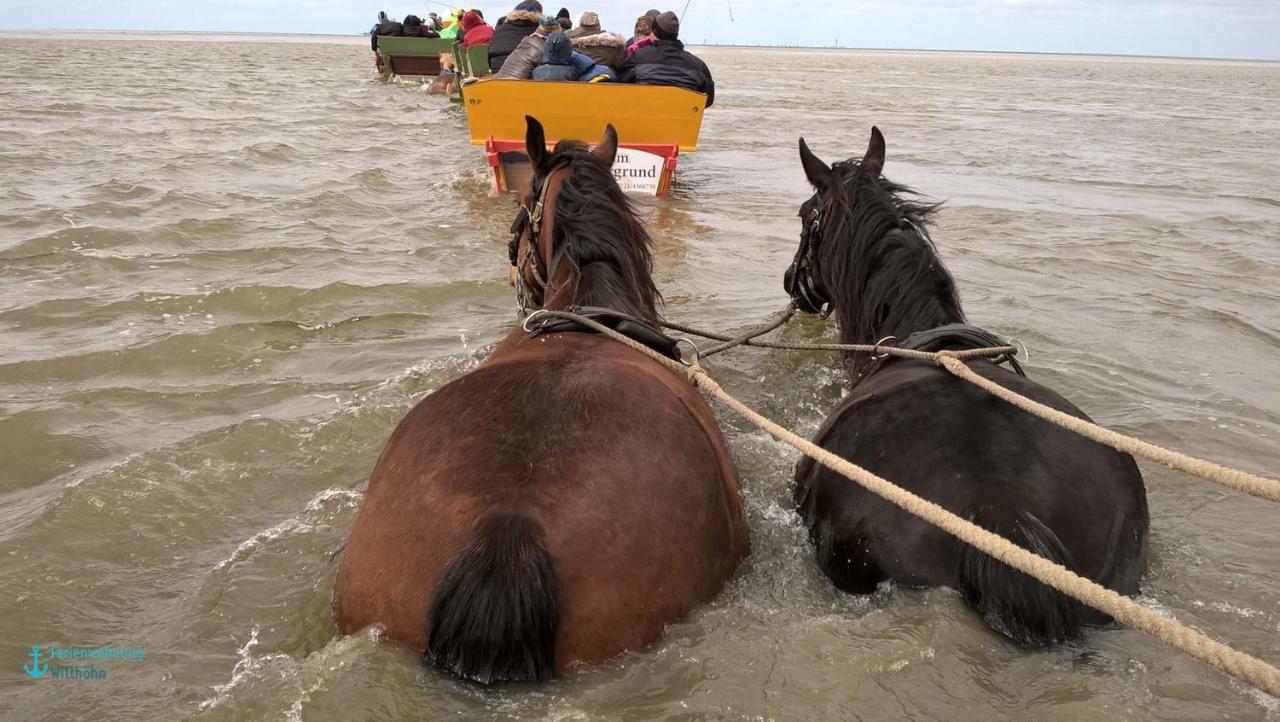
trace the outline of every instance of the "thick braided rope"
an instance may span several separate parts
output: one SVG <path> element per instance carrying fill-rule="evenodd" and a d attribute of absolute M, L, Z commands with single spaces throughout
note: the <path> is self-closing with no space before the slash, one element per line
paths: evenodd
<path fill-rule="evenodd" d="M 1280 481 L 1234 469 L 1206 460 L 1200 459 L 1133 438 L 1050 408 L 999 385 L 977 374 L 961 361 L 973 358 L 994 357 L 1018 352 L 1015 347 L 1009 346 L 938 352 L 926 352 L 894 347 L 863 344 L 807 344 L 761 341 L 749 336 L 727 347 L 739 345 L 789 350 L 855 351 L 913 359 L 934 361 L 955 375 L 980 387 L 999 398 L 1040 418 L 1120 451 L 1152 460 L 1210 481 L 1269 501 L 1280 502 Z M 664 324 L 669 328 L 717 340 L 729 340 L 730 337 L 674 324 Z"/>
<path fill-rule="evenodd" d="M 667 321 L 660 322 L 664 328 L 714 340 L 728 342 L 723 348 L 719 346 L 711 347 L 708 351 L 699 353 L 700 359 L 740 345 L 749 347 L 790 350 L 830 351 L 837 352 L 850 351 L 889 355 L 897 357 L 931 361 L 935 359 L 935 352 L 930 352 L 871 344 L 803 343 L 758 340 L 756 337 L 774 330 L 791 317 L 789 313 L 779 322 L 771 324 L 763 330 L 754 330 L 737 337 L 698 329 L 685 325 Z M 953 352 L 957 359 L 986 358 L 1016 354 L 1019 350 L 1014 345 L 961 350 Z"/>
<path fill-rule="evenodd" d="M 748 343 L 757 337 L 765 335 L 775 330 L 788 322 L 794 315 L 797 309 L 794 303 L 790 303 L 775 320 L 749 330 L 737 336 L 733 337 L 719 335 L 713 336 L 701 333 L 670 323 L 662 323 L 667 329 L 679 330 L 723 342 L 698 353 L 702 359 L 731 349 L 737 346 Z"/>
<path fill-rule="evenodd" d="M 976 373 L 948 352 L 940 352 L 936 357 L 936 362 L 953 374 L 979 387 L 1003 400 L 1040 418 L 1051 422 L 1080 435 L 1126 453 L 1156 461 L 1172 468 L 1196 475 L 1221 485 L 1272 501 L 1280 502 L 1280 482 L 1199 459 L 1121 434 L 1076 417 L 1064 413 L 1009 390 Z"/>
<path fill-rule="evenodd" d="M 727 393 L 698 364 L 686 367 L 588 318 L 550 310 L 546 315 L 573 319 L 659 362 L 668 368 L 685 374 L 696 387 L 720 401 L 774 437 L 906 511 L 931 523 L 966 543 L 1077 600 L 1103 612 L 1120 622 L 1144 632 L 1190 656 L 1273 695 L 1280 696 L 1280 670 L 1264 661 L 1234 649 L 1180 623 L 1029 551 L 810 442 L 756 412 Z"/>

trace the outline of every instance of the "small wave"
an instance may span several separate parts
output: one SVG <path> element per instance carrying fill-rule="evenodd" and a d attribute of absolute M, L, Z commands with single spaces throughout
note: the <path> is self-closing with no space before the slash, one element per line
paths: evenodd
<path fill-rule="evenodd" d="M 347 671 L 354 661 L 361 648 L 374 646 L 382 636 L 375 626 L 364 632 L 332 640 L 322 649 L 299 660 L 286 653 L 268 653 L 255 656 L 254 649 L 259 646 L 260 625 L 256 624 L 251 628 L 249 637 L 237 651 L 237 659 L 227 682 L 212 686 L 212 695 L 198 703 L 197 708 L 202 712 L 222 707 L 233 701 L 237 692 L 269 677 L 285 681 L 293 698 L 284 719 L 302 721 L 302 707 L 310 700 L 312 694 L 331 687 L 335 680 Z"/>
<path fill-rule="evenodd" d="M 326 513 L 326 506 L 329 501 L 336 499 L 344 500 L 342 507 L 352 507 L 363 496 L 360 492 L 343 488 L 331 488 L 318 493 L 306 506 L 300 517 L 291 517 L 257 534 L 238 545 L 231 555 L 214 566 L 214 571 L 219 571 L 251 555 L 255 549 L 273 541 L 289 536 L 315 531 L 324 524 L 320 517 Z"/>
<path fill-rule="evenodd" d="M 301 153 L 297 148 L 285 143 L 262 142 L 247 146 L 241 151 L 244 156 L 254 159 L 270 161 L 286 162 L 295 160 L 301 157 Z"/>

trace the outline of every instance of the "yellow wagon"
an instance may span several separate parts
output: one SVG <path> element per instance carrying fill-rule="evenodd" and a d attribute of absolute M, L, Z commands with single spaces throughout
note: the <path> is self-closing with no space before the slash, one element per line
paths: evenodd
<path fill-rule="evenodd" d="M 558 82 L 485 78 L 463 87 L 463 102 L 466 109 L 471 143 L 485 146 L 494 181 L 494 192 L 503 192 L 527 182 L 531 169 L 524 149 L 525 115 L 534 115 L 543 125 L 549 145 L 566 138 L 591 141 L 602 136 L 606 125 L 612 123 L 618 133 L 620 150 L 613 171 L 625 191 L 665 196 L 669 188 L 679 152 L 696 151 L 707 96 L 683 88 L 612 83 Z"/>

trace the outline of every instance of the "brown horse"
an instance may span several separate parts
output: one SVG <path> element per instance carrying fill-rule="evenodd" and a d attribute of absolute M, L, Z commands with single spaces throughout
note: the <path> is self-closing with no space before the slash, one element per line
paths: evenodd
<path fill-rule="evenodd" d="M 345 634 L 375 623 L 396 641 L 424 650 L 427 661 L 478 683 L 547 679 L 577 663 L 601 661 L 654 642 L 665 626 L 716 595 L 749 550 L 731 457 L 708 405 L 686 379 L 630 348 L 595 333 L 550 330 L 535 336 L 516 328 L 483 364 L 423 399 L 397 426 L 378 460 L 345 550 L 334 599 L 337 624 Z M 656 324 L 659 296 L 652 280 L 650 239 L 610 172 L 618 141 L 611 125 L 594 151 L 578 141 L 562 141 L 548 154 L 541 125 L 528 117 L 527 149 L 534 168 L 532 186 L 522 196 L 512 255 L 523 297 L 552 310 L 579 304 L 627 313 L 638 325 Z"/>

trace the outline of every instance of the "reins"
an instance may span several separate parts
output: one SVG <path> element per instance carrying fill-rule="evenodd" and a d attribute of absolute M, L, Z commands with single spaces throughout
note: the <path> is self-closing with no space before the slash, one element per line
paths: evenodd
<path fill-rule="evenodd" d="M 542 310 L 545 316 L 572 320 L 644 354 L 673 372 L 685 375 L 695 387 L 724 404 L 778 440 L 794 448 L 873 493 L 1002 562 L 1059 591 L 1198 660 L 1270 694 L 1280 697 L 1280 670 L 1268 662 L 1239 651 L 1175 620 L 1017 545 L 810 442 L 746 406 L 728 393 L 703 369 L 696 351 L 692 359 L 677 362 L 587 317 L 563 311 Z M 1073 417 L 1066 417 L 1080 425 L 1095 428 L 1085 435 L 1107 445 L 1118 439 L 1135 453 L 1273 501 L 1280 501 L 1280 482 L 1199 460 L 1106 430 Z M 1038 404 L 979 376 L 966 367 L 962 358 L 995 357 L 1011 353 L 1012 346 L 957 351 L 922 352 L 888 346 L 847 344 L 770 344 L 771 348 L 872 351 L 907 358 L 928 358 L 954 374 L 1034 414 Z M 726 344 L 764 346 L 763 342 L 742 338 L 769 332 L 756 330 L 737 337 L 685 330 L 709 338 L 724 337 Z M 795 311 L 790 307 L 783 312 L 784 323 Z M 1050 415 L 1045 419 L 1076 431 Z M 1192 464 L 1169 463 L 1177 457 L 1187 460 Z M 1229 482 L 1214 477 L 1228 471 Z M 668 323 L 667 328 L 688 329 Z M 1159 456 L 1145 453 L 1157 449 Z M 782 326 L 782 321 L 764 325 Z"/>

